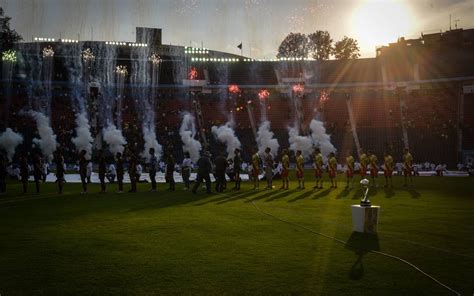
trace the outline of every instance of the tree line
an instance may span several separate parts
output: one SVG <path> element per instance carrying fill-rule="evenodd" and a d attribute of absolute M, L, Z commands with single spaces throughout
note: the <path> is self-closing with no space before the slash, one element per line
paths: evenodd
<path fill-rule="evenodd" d="M 341 40 L 334 42 L 328 31 L 321 31 L 319 30 L 311 34 L 295 33 L 291 33 L 287 35 L 278 48 L 277 58 L 312 58 L 319 61 L 329 60 L 331 56 L 338 60 L 357 59 L 360 55 L 360 50 L 358 46 L 357 40 L 346 36 Z"/>

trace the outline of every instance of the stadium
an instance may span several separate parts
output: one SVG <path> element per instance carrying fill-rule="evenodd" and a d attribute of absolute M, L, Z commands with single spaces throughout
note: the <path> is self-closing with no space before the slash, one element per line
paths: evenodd
<path fill-rule="evenodd" d="M 1 249 L 0 295 L 58 294 L 207 294 L 426 295 L 472 294 L 474 269 L 472 180 L 474 155 L 474 29 L 456 29 L 398 41 L 378 48 L 374 58 L 320 61 L 308 58 L 257 59 L 204 48 L 163 44 L 161 29 L 136 27 L 136 42 L 112 41 L 91 41 L 34 37 L 2 53 L 0 116 L 0 146 L 5 152 L 6 191 L 0 196 L 0 234 L 4 240 Z M 182 190 L 184 158 L 192 159 L 191 186 L 199 176 L 199 163 L 203 157 L 215 161 L 221 154 L 233 162 L 241 151 L 239 171 L 230 162 L 226 172 L 227 190 L 207 195 L 196 185 L 193 193 Z M 382 207 L 376 234 L 353 232 L 350 206 L 365 196 Z M 111 164 L 117 165 L 116 153 L 123 153 L 125 191 L 136 182 L 134 194 L 116 194 L 117 182 L 108 178 Z M 267 167 L 265 148 L 271 147 L 273 186 L 252 190 L 253 176 L 268 185 L 265 168 L 254 176 L 254 155 L 260 157 L 258 166 Z M 323 189 L 315 188 L 313 152 L 320 148 L 324 160 Z M 158 188 L 150 191 L 149 148 L 156 150 Z M 285 169 L 281 151 L 289 149 L 290 191 L 278 190 Z M 383 187 L 387 153 L 393 157 L 394 186 Z M 36 195 L 31 181 L 37 181 L 36 161 L 50 163 Z M 296 189 L 297 151 L 301 152 L 306 189 Z M 57 195 L 58 173 L 57 158 L 62 154 L 65 188 Z M 354 180 L 346 185 L 347 156 L 355 156 Z M 379 157 L 369 168 L 359 162 L 363 150 Z M 81 187 L 83 158 L 90 164 L 88 187 Z M 368 171 L 375 170 L 368 193 L 358 184 Z M 413 182 L 407 186 L 405 149 L 414 158 L 408 173 Z M 107 191 L 100 187 L 102 161 L 107 165 Z M 26 163 L 28 192 L 22 194 L 22 163 Z M 335 177 L 328 178 L 330 152 L 335 154 Z M 339 188 L 329 188 L 328 179 L 338 180 Z M 218 178 L 214 170 L 212 190 Z M 137 165 L 143 167 L 135 178 Z"/>

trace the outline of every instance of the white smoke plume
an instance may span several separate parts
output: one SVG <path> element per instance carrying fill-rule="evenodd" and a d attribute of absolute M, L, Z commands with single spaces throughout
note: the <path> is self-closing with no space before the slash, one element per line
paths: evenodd
<path fill-rule="evenodd" d="M 227 147 L 227 153 L 229 158 L 233 158 L 234 156 L 234 152 L 236 148 L 241 148 L 241 144 L 239 140 L 235 134 L 235 132 L 232 128 L 232 122 L 228 122 L 224 125 L 222 125 L 218 127 L 216 126 L 212 126 L 211 130 L 214 135 L 220 142 L 224 143 Z"/>
<path fill-rule="evenodd" d="M 191 160 L 196 163 L 199 158 L 202 147 L 201 143 L 198 140 L 194 139 L 196 133 L 194 117 L 191 114 L 187 113 L 184 115 L 182 123 L 180 128 L 180 132 L 181 139 L 184 144 L 183 150 L 190 153 Z"/>
<path fill-rule="evenodd" d="M 118 152 L 123 153 L 124 149 L 124 145 L 128 144 L 127 143 L 127 142 L 123 136 L 121 130 L 117 129 L 115 125 L 111 124 L 108 127 L 103 129 L 103 136 L 104 140 L 109 146 L 109 151 L 114 155 Z"/>
<path fill-rule="evenodd" d="M 336 149 L 333 145 L 330 140 L 330 135 L 327 134 L 324 126 L 322 122 L 318 120 L 314 119 L 313 119 L 310 124 L 311 134 L 312 139 L 315 146 L 316 147 L 320 148 L 321 152 L 324 157 L 326 157 L 332 152 L 336 153 Z"/>
<path fill-rule="evenodd" d="M 30 111 L 29 114 L 35 119 L 37 126 L 38 131 L 40 138 L 38 139 L 36 138 L 32 141 L 39 146 L 42 152 L 43 156 L 47 157 L 51 161 L 53 157 L 53 153 L 56 151 L 57 145 L 56 136 L 53 130 L 50 125 L 50 119 L 43 114 L 35 111 Z"/>
<path fill-rule="evenodd" d="M 295 152 L 299 150 L 301 150 L 304 158 L 308 158 L 311 154 L 313 149 L 313 145 L 312 140 L 310 136 L 301 136 L 296 128 L 292 127 L 293 128 L 289 128 L 289 141 L 290 145 L 289 149 Z"/>
<path fill-rule="evenodd" d="M 271 148 L 271 152 L 274 156 L 278 154 L 278 151 L 280 146 L 277 139 L 275 137 L 274 139 L 274 134 L 270 129 L 270 122 L 266 120 L 261 123 L 257 132 L 257 143 L 260 154 L 261 152 L 262 154 L 267 147 Z"/>
<path fill-rule="evenodd" d="M 144 146 L 144 150 L 141 154 L 142 157 L 147 159 L 148 161 L 150 158 L 149 149 L 154 147 L 155 153 L 155 154 L 158 160 L 161 159 L 162 153 L 162 147 L 158 142 L 156 138 L 156 134 L 155 131 L 144 126 L 143 129 Z"/>
<path fill-rule="evenodd" d="M 23 137 L 21 134 L 14 132 L 11 128 L 7 128 L 1 135 L 0 133 L 0 148 L 6 151 L 7 155 L 9 161 L 12 161 L 13 157 L 14 156 L 16 147 L 23 142 Z"/>
<path fill-rule="evenodd" d="M 90 159 L 92 154 L 93 138 L 90 132 L 90 127 L 88 119 L 85 113 L 78 113 L 76 116 L 76 137 L 72 139 L 73 144 L 75 145 L 78 152 L 85 150 L 86 152 L 86 159 Z"/>

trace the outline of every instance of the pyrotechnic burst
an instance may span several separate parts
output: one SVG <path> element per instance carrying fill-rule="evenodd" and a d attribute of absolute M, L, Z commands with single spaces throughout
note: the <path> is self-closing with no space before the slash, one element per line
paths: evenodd
<path fill-rule="evenodd" d="M 54 52 L 51 46 L 48 46 L 44 48 L 42 52 L 44 58 L 47 57 L 52 57 L 54 56 Z"/>
<path fill-rule="evenodd" d="M 127 67 L 123 65 L 118 65 L 116 68 L 115 72 L 119 75 L 121 75 L 126 76 L 128 73 Z"/>
<path fill-rule="evenodd" d="M 2 53 L 2 61 L 15 63 L 17 60 L 16 52 L 13 50 L 7 50 Z"/>
<path fill-rule="evenodd" d="M 302 84 L 294 84 L 292 88 L 294 93 L 298 95 L 300 95 L 304 93 L 304 85 Z"/>
<path fill-rule="evenodd" d="M 84 62 L 93 62 L 95 59 L 95 57 L 90 48 L 88 48 L 82 51 L 82 57 Z"/>
<path fill-rule="evenodd" d="M 154 53 L 150 56 L 149 60 L 155 65 L 157 65 L 161 63 L 162 61 L 161 57 L 156 53 Z"/>
<path fill-rule="evenodd" d="M 263 89 L 259 91 L 258 96 L 260 100 L 266 100 L 269 96 L 270 94 L 268 90 L 264 89 Z"/>
<path fill-rule="evenodd" d="M 189 72 L 188 75 L 188 79 L 191 80 L 196 80 L 198 76 L 198 72 L 196 68 L 192 67 Z"/>
<path fill-rule="evenodd" d="M 329 100 L 329 93 L 324 90 L 321 90 L 320 93 L 320 102 L 323 103 L 324 103 Z"/>
<path fill-rule="evenodd" d="M 229 85 L 228 89 L 230 93 L 236 94 L 240 92 L 240 87 L 239 89 L 238 85 Z"/>

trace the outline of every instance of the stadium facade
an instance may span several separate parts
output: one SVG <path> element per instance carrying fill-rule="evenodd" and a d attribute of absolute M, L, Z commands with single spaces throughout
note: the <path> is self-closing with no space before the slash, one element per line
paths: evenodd
<path fill-rule="evenodd" d="M 145 93 L 156 102 L 156 124 L 159 141 L 166 146 L 180 147 L 180 140 L 176 137 L 183 111 L 195 112 L 202 139 L 214 149 L 221 149 L 210 133 L 210 126 L 224 123 L 232 116 L 236 124 L 236 132 L 242 143 L 246 158 L 251 147 L 255 146 L 254 127 L 250 113 L 258 120 L 265 112 L 282 147 L 288 147 L 288 127 L 298 121 L 303 134 L 308 131 L 309 121 L 315 117 L 322 119 L 337 149 L 340 162 L 349 153 L 356 154 L 357 147 L 373 150 L 381 156 L 385 150 L 401 156 L 402 147 L 410 147 L 417 162 L 445 163 L 452 165 L 474 156 L 474 30 L 457 29 L 441 33 L 423 35 L 418 39 L 406 40 L 402 38 L 395 43 L 379 48 L 375 58 L 340 61 L 319 61 L 304 59 L 259 60 L 207 49 L 162 44 L 161 29 L 137 28 L 137 42 L 60 40 L 36 37 L 33 41 L 17 43 L 15 60 L 4 58 L 2 62 L 1 128 L 12 127 L 26 136 L 25 147 L 31 144 L 35 128 L 34 122 L 22 115 L 21 110 L 34 107 L 48 95 L 52 126 L 58 136 L 58 142 L 74 151 L 70 140 L 74 132 L 74 116 L 78 109 L 73 100 L 85 100 L 97 146 L 101 145 L 100 132 L 103 126 L 100 97 L 123 97 L 123 131 L 129 142 L 141 145 L 137 100 L 135 96 Z M 146 76 L 153 77 L 151 64 L 159 65 L 155 84 L 146 79 L 137 81 L 134 71 L 143 65 Z M 263 110 L 257 94 L 264 89 L 270 92 Z M 117 67 L 125 70 L 119 78 Z M 295 107 L 295 96 L 300 103 Z"/>

